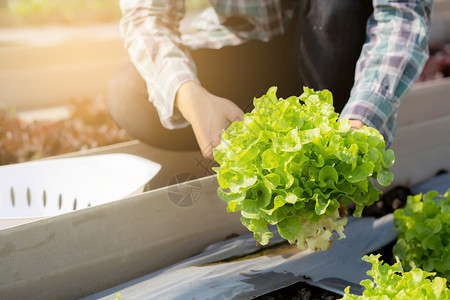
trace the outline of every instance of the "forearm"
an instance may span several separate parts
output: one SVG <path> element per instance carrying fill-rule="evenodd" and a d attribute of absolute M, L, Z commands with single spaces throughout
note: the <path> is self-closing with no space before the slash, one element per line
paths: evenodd
<path fill-rule="evenodd" d="M 204 97 L 207 92 L 200 84 L 194 81 L 187 81 L 181 85 L 176 94 L 174 106 L 179 110 L 185 119 L 192 123 L 193 119 L 200 117 L 196 115 L 199 107 L 200 101 Z"/>
<path fill-rule="evenodd" d="M 378 129 L 384 136 L 388 145 L 392 142 L 396 126 L 395 121 L 402 96 L 406 93 L 416 79 L 418 78 L 428 56 L 428 39 L 429 17 L 432 1 L 394 1 L 380 0 L 375 2 L 373 14 L 368 23 L 367 41 L 362 50 L 361 56 L 357 64 L 355 76 L 355 83 L 349 100 L 342 113 L 342 117 L 359 120 L 367 125 Z"/>
<path fill-rule="evenodd" d="M 174 106 L 176 92 L 182 84 L 188 81 L 197 81 L 195 66 L 188 52 L 182 44 L 178 29 L 179 21 L 184 17 L 184 1 L 166 1 L 122 0 L 120 3 L 123 15 L 120 23 L 120 27 L 124 40 L 125 45 L 134 64 L 146 83 L 149 97 L 157 109 L 163 126 L 170 128 L 186 126 L 187 122 Z"/>

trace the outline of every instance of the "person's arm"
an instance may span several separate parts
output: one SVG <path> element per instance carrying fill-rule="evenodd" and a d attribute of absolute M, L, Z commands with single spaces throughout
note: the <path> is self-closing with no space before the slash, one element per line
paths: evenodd
<path fill-rule="evenodd" d="M 349 119 L 358 120 L 367 125 L 378 129 L 384 137 L 388 146 L 393 141 L 396 125 L 396 118 L 401 99 L 418 77 L 428 57 L 428 42 L 429 20 L 432 4 L 432 0 L 397 1 L 389 0 L 374 0 L 374 12 L 368 21 L 366 42 L 363 47 L 361 55 L 357 63 L 355 75 L 355 81 L 350 98 L 341 115 Z"/>
<path fill-rule="evenodd" d="M 185 11 L 184 1 L 174 0 L 161 1 L 145 0 L 120 0 L 120 6 L 123 14 L 120 24 L 120 29 L 127 49 L 133 63 L 147 84 L 149 99 L 154 105 L 158 112 L 163 126 L 170 129 L 185 127 L 188 123 L 174 105 L 176 93 L 180 86 L 187 81 L 198 81 L 195 71 L 195 66 L 187 50 L 181 43 L 181 35 L 179 31 L 179 22 L 184 17 Z"/>
<path fill-rule="evenodd" d="M 215 96 L 201 86 L 196 76 L 195 65 L 187 50 L 181 41 L 181 35 L 178 29 L 179 23 L 185 12 L 184 1 L 120 0 L 123 16 L 121 23 L 121 31 L 132 61 L 146 82 L 150 101 L 152 101 L 158 112 L 163 126 L 170 129 L 180 128 L 191 124 L 200 148 L 205 156 L 212 158 L 212 149 L 220 142 L 220 132 L 234 121 L 242 119 L 244 114 L 240 108 L 229 100 Z"/>
<path fill-rule="evenodd" d="M 222 130 L 226 128 L 233 122 L 238 121 L 242 121 L 245 113 L 233 102 L 227 99 L 216 96 L 212 94 L 195 81 L 188 81 L 181 86 L 177 93 L 175 104 L 190 123 L 194 132 L 201 151 L 204 156 L 213 159 L 213 148 L 217 146 L 220 142 L 221 134 Z"/>

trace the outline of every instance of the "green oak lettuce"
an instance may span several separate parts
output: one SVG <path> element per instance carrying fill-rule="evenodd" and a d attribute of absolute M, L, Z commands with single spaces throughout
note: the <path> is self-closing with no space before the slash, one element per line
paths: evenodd
<path fill-rule="evenodd" d="M 428 277 L 435 275 L 419 268 L 415 268 L 408 272 L 404 272 L 401 264 L 399 261 L 391 266 L 379 260 L 381 255 L 364 256 L 362 259 L 372 264 L 372 268 L 366 273 L 373 278 L 373 280 L 367 279 L 360 282 L 365 288 L 363 295 L 359 296 L 349 294 L 350 287 L 345 288 L 345 296 L 341 299 L 347 300 L 356 299 L 384 299 L 388 300 L 395 299 L 401 300 L 406 299 L 421 299 L 426 300 L 430 299 L 441 300 L 450 298 L 450 291 L 446 285 L 446 279 L 440 277 L 436 277 L 432 280 Z"/>
<path fill-rule="evenodd" d="M 349 122 L 346 118 L 339 120 L 332 104 L 332 94 L 327 90 L 317 91 L 305 87 L 301 97 L 277 98 L 276 87 L 271 87 L 263 97 L 253 99 L 255 108 L 250 113 L 246 114 L 243 121 L 232 123 L 222 134 L 221 142 L 214 150 L 214 156 L 219 165 L 215 170 L 218 174 L 219 187 L 218 192 L 219 197 L 228 204 L 227 211 L 232 212 L 240 211 L 242 216 L 241 221 L 254 235 L 255 239 L 263 245 L 267 244 L 272 235 L 266 226 L 276 225 L 281 236 L 292 243 L 296 243 L 301 250 L 308 247 L 312 250 L 327 250 L 331 245 L 331 237 L 335 231 L 341 238 L 345 237 L 343 231 L 347 221 L 345 217 L 346 204 L 355 203 L 354 216 L 360 216 L 364 207 L 378 200 L 379 191 L 369 178 L 375 178 L 381 186 L 389 186 L 394 176 L 388 171 L 394 162 L 394 155 L 392 150 L 385 151 L 385 143 L 382 136 L 376 129 L 365 126 L 359 130 L 352 130 Z"/>
<path fill-rule="evenodd" d="M 399 257 L 406 270 L 413 268 L 420 268 L 430 272 L 435 272 L 440 276 L 450 280 L 450 188 L 446 194 L 442 196 L 436 191 L 430 191 L 424 195 L 420 194 L 408 197 L 406 206 L 402 209 L 397 209 L 394 213 L 394 225 L 399 234 L 397 241 L 393 249 L 393 254 Z"/>

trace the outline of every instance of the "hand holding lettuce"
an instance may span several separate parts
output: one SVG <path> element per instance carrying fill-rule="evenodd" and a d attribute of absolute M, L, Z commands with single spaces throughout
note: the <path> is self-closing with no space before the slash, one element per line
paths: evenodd
<path fill-rule="evenodd" d="M 254 100 L 254 110 L 250 113 L 246 114 L 243 121 L 232 123 L 228 129 L 223 131 L 221 142 L 214 150 L 214 157 L 220 166 L 215 168 L 220 186 L 218 193 L 219 197 L 228 204 L 227 210 L 231 212 L 240 211 L 242 215 L 241 221 L 254 235 L 255 239 L 263 245 L 267 244 L 272 235 L 267 226 L 276 225 L 281 236 L 292 243 L 296 243 L 300 249 L 327 250 L 332 245 L 330 238 L 335 230 L 340 238 L 344 238 L 344 227 L 346 223 L 346 204 L 355 203 L 354 216 L 359 217 L 364 207 L 378 200 L 379 192 L 370 179 L 375 178 L 381 186 L 387 186 L 393 181 L 393 175 L 388 171 L 394 161 L 393 150 L 385 150 L 385 143 L 382 136 L 376 129 L 365 126 L 359 130 L 352 130 L 348 119 L 339 120 L 332 104 L 332 94 L 326 90 L 316 92 L 305 87 L 301 97 L 277 98 L 275 86 L 268 90 L 267 94 Z"/>

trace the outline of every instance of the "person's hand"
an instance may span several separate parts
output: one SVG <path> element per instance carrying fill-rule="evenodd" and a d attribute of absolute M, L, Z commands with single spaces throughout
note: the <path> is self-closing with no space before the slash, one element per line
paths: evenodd
<path fill-rule="evenodd" d="M 230 100 L 213 95 L 200 85 L 193 81 L 189 81 L 181 85 L 176 95 L 175 104 L 183 115 L 190 123 L 192 127 L 203 156 L 213 159 L 213 148 L 217 146 L 220 142 L 220 137 L 222 130 L 226 128 L 233 122 L 238 121 L 242 121 L 245 113 L 234 103 Z"/>
<path fill-rule="evenodd" d="M 350 124 L 352 129 L 360 129 L 365 125 L 362 121 L 354 119 L 350 119 Z"/>

